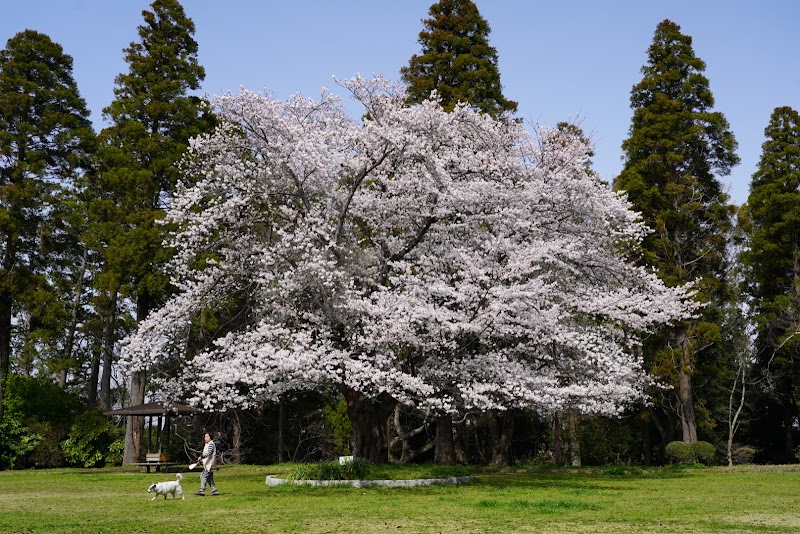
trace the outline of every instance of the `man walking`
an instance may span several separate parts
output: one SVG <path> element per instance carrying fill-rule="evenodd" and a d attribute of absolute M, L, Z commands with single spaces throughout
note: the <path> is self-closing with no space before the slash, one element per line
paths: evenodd
<path fill-rule="evenodd" d="M 203 469 L 200 480 L 200 490 L 194 494 L 200 496 L 205 496 L 205 489 L 207 482 L 210 487 L 212 496 L 220 495 L 214 482 L 213 471 L 215 464 L 215 445 L 213 441 L 213 432 L 209 431 L 204 434 L 205 445 L 201 456 L 196 460 L 203 463 Z"/>

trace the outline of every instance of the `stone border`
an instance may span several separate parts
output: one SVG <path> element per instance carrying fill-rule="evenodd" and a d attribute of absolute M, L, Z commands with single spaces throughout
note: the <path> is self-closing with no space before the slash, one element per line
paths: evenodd
<path fill-rule="evenodd" d="M 472 475 L 457 477 L 426 479 L 394 480 L 295 480 L 281 479 L 274 475 L 267 475 L 266 480 L 266 485 L 271 486 L 286 484 L 321 486 L 348 485 L 358 488 L 371 486 L 390 487 L 410 487 L 441 484 L 449 484 L 458 485 L 473 481 L 475 477 Z"/>

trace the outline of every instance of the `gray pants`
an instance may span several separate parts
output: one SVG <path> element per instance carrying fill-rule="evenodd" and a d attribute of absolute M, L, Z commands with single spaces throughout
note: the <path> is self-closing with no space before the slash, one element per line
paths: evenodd
<path fill-rule="evenodd" d="M 201 474 L 200 481 L 200 492 L 205 492 L 207 482 L 213 494 L 218 492 L 217 488 L 214 482 L 213 471 L 209 471 L 204 468 Z"/>

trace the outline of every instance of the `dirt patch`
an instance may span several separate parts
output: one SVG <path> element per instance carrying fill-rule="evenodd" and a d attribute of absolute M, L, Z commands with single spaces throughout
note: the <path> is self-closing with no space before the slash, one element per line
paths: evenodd
<path fill-rule="evenodd" d="M 749 513 L 737 514 L 733 516 L 723 516 L 715 519 L 715 522 L 720 522 L 735 528 L 739 527 L 745 529 L 745 531 L 750 530 L 754 527 L 772 527 L 776 528 L 789 529 L 796 532 L 800 532 L 800 514 L 788 512 L 780 513 L 770 513 L 753 512 Z"/>

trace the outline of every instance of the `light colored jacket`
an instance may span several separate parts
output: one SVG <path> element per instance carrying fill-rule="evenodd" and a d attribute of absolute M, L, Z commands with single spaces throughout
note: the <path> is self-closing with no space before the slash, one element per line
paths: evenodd
<path fill-rule="evenodd" d="M 212 439 L 204 445 L 202 456 L 202 462 L 203 466 L 206 471 L 210 471 L 215 466 L 216 462 L 215 445 Z"/>

